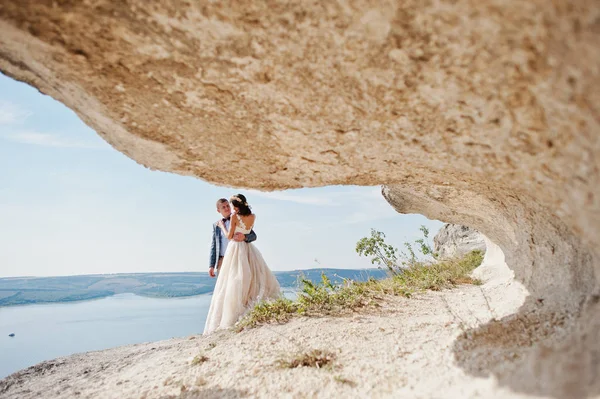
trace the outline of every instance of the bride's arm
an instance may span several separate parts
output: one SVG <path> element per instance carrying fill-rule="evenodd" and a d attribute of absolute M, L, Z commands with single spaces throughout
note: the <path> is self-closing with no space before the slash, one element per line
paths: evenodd
<path fill-rule="evenodd" d="M 230 221 L 230 227 L 228 232 L 225 227 L 224 230 L 224 231 L 227 236 L 228 240 L 232 240 L 235 233 L 235 228 L 237 224 L 237 215 L 235 218 L 232 214 Z"/>
<path fill-rule="evenodd" d="M 230 219 L 230 226 L 229 231 L 226 227 L 223 221 L 219 221 L 218 224 L 218 225 L 221 229 L 224 235 L 229 239 L 231 239 L 230 236 L 230 232 L 235 232 L 235 226 L 234 224 L 235 220 L 232 215 Z"/>

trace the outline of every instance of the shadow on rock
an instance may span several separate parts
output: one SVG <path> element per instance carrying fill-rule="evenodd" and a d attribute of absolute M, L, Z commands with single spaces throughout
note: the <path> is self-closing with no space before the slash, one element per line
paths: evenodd
<path fill-rule="evenodd" d="M 596 304 L 587 307 L 586 311 L 580 313 L 579 317 L 564 313 L 545 312 L 542 305 L 538 302 L 533 306 L 529 300 L 520 312 L 466 331 L 458 337 L 453 346 L 454 355 L 458 365 L 470 374 L 479 377 L 488 377 L 492 375 L 497 378 L 499 384 L 517 392 L 559 398 L 583 398 L 600 394 L 600 384 L 597 377 L 600 370 L 600 323 L 592 317 L 600 314 L 600 307 Z"/>

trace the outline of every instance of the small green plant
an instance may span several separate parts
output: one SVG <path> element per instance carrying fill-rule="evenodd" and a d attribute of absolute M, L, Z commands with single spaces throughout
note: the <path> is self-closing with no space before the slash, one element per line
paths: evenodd
<path fill-rule="evenodd" d="M 276 362 L 277 365 L 282 368 L 288 368 L 309 367 L 322 368 L 331 365 L 335 359 L 335 354 L 331 352 L 323 350 L 312 350 L 312 351 L 295 355 L 288 359 L 281 359 Z"/>
<path fill-rule="evenodd" d="M 435 258 L 437 258 L 437 254 L 435 254 L 428 241 L 429 239 L 429 230 L 423 225 L 421 225 L 419 229 L 422 233 L 424 238 L 420 238 L 414 241 L 420 246 L 420 252 L 424 255 L 430 255 L 434 257 Z"/>
<path fill-rule="evenodd" d="M 403 268 L 406 268 L 426 262 L 428 258 L 422 259 L 421 256 L 437 258 L 429 242 L 429 230 L 422 224 L 419 229 L 422 233 L 423 237 L 415 240 L 413 243 L 407 242 L 403 244 L 407 252 L 401 251 L 389 244 L 385 243 L 385 234 L 374 229 L 371 229 L 371 236 L 360 239 L 357 243 L 356 248 L 356 252 L 361 256 L 371 257 L 372 264 L 376 264 L 380 267 L 385 266 L 393 275 L 401 273 Z M 418 253 L 414 248 L 416 245 Z"/>
<path fill-rule="evenodd" d="M 380 267 L 387 267 L 389 271 L 394 272 L 398 266 L 398 249 L 390 245 L 385 243 L 385 234 L 372 228 L 371 231 L 371 236 L 362 238 L 357 242 L 356 251 L 360 256 L 371 257 L 372 264 L 376 264 Z"/>
<path fill-rule="evenodd" d="M 336 305 L 337 294 L 340 287 L 333 285 L 328 277 L 323 272 L 321 275 L 321 283 L 314 283 L 310 280 L 306 279 L 302 279 L 302 288 L 297 300 L 299 305 L 298 309 L 299 313 L 305 313 L 310 312 L 313 308 L 317 308 L 323 311 L 328 311 L 333 309 Z"/>
<path fill-rule="evenodd" d="M 286 323 L 294 314 L 299 313 L 299 305 L 298 303 L 283 297 L 281 297 L 274 300 L 268 301 L 262 301 L 257 303 L 244 318 L 237 323 L 235 329 L 239 332 L 247 328 L 250 328 L 260 324 L 269 323 Z"/>
<path fill-rule="evenodd" d="M 252 309 L 235 327 L 238 332 L 250 327 L 266 323 L 285 323 L 291 318 L 298 315 L 313 316 L 331 314 L 341 314 L 368 305 L 367 297 L 364 293 L 364 287 L 352 281 L 346 280 L 339 286 L 332 284 L 326 274 L 321 273 L 321 283 L 315 283 L 305 278 L 300 279 L 300 290 L 296 302 L 282 297 L 275 300 L 258 302 Z"/>
<path fill-rule="evenodd" d="M 480 265 L 483 259 L 483 255 L 481 251 L 474 251 L 458 259 L 451 259 L 429 264 L 419 263 L 412 264 L 412 265 L 393 277 L 400 285 L 411 288 L 416 291 L 427 290 L 439 290 L 461 284 L 479 284 L 477 280 L 471 278 L 469 275 L 476 267 Z"/>

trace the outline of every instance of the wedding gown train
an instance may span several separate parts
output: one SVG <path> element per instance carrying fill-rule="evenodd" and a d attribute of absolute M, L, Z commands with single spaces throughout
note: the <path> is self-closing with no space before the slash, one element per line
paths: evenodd
<path fill-rule="evenodd" d="M 265 299 L 273 299 L 280 295 L 280 287 L 278 281 L 268 267 L 259 250 L 251 243 L 231 241 L 228 245 L 218 276 L 204 330 L 205 335 L 219 329 L 225 329 L 233 326 L 255 302 Z M 247 234 L 251 231 L 246 227 L 240 217 L 236 215 L 238 222 L 235 232 Z"/>

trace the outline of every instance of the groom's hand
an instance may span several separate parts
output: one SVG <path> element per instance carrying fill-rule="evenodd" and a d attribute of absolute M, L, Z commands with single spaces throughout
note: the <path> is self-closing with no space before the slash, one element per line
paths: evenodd
<path fill-rule="evenodd" d="M 215 275 L 215 270 L 214 272 L 215 268 L 214 267 L 210 267 L 209 269 L 209 273 L 210 277 L 213 277 L 214 279 Z"/>
<path fill-rule="evenodd" d="M 245 241 L 246 238 L 244 234 L 239 232 L 237 232 L 236 234 L 235 232 L 233 239 L 237 242 L 241 242 Z"/>

